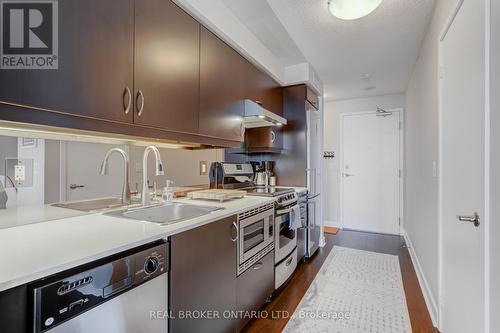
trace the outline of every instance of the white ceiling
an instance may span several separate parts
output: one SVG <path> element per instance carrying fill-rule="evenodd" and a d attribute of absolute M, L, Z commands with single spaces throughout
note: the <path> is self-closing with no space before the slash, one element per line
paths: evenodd
<path fill-rule="evenodd" d="M 283 66 L 288 66 L 306 62 L 306 59 L 288 33 L 275 14 L 266 0 L 221 0 L 247 28 L 270 50 Z"/>
<path fill-rule="evenodd" d="M 286 66 L 308 61 L 318 73 L 324 85 L 324 89 L 327 99 L 344 99 L 405 92 L 406 88 L 432 16 L 435 0 L 384 0 L 380 7 L 371 14 L 359 20 L 345 21 L 337 19 L 329 13 L 326 0 L 223 0 L 226 5 L 245 26 Z"/>

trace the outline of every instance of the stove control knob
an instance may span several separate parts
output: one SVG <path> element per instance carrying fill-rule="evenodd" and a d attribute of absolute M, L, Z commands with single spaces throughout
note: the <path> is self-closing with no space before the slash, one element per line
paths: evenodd
<path fill-rule="evenodd" d="M 151 257 L 147 259 L 144 266 L 144 270 L 146 273 L 147 274 L 152 274 L 157 271 L 158 265 L 158 259 L 154 257 Z"/>

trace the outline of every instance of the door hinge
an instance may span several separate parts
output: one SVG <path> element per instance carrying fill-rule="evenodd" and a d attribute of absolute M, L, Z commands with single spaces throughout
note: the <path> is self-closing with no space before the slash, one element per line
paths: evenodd
<path fill-rule="evenodd" d="M 399 121 L 399 130 L 402 130 L 402 121 Z"/>
<path fill-rule="evenodd" d="M 399 169 L 399 178 L 402 178 L 402 171 L 403 170 Z"/>

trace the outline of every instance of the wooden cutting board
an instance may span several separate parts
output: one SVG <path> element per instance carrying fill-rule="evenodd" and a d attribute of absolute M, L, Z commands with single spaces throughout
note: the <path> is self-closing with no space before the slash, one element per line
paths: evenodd
<path fill-rule="evenodd" d="M 191 192 L 203 190 L 203 188 L 201 187 L 176 187 L 178 188 L 174 188 L 174 190 L 173 194 L 174 198 L 185 197 Z"/>
<path fill-rule="evenodd" d="M 246 191 L 237 190 L 215 189 L 208 190 L 198 191 L 188 193 L 188 198 L 195 200 L 214 200 L 222 202 L 232 199 L 238 198 L 242 198 L 246 195 Z"/>

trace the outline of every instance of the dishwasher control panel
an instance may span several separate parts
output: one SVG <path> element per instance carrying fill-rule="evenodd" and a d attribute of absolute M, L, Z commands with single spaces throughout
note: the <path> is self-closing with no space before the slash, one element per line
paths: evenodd
<path fill-rule="evenodd" d="M 169 252 L 168 243 L 162 242 L 145 246 L 100 260 L 93 265 L 89 264 L 82 266 L 81 271 L 77 268 L 31 284 L 30 290 L 32 291 L 33 299 L 34 321 L 33 325 L 35 333 L 44 332 L 120 294 L 168 271 L 169 263 Z"/>

